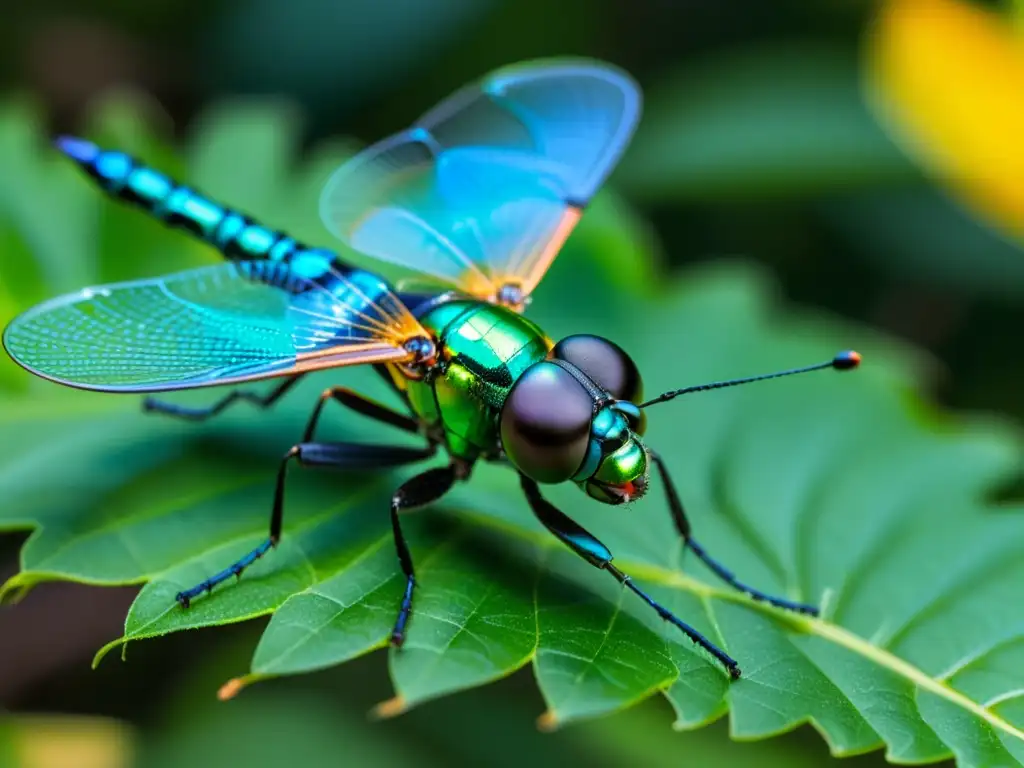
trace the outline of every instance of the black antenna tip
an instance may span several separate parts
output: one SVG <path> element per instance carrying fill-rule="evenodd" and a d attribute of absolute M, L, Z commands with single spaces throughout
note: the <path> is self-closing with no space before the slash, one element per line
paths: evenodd
<path fill-rule="evenodd" d="M 859 353 L 853 350 L 846 350 L 836 355 L 832 361 L 832 367 L 839 371 L 855 369 L 861 363 L 862 357 Z"/>

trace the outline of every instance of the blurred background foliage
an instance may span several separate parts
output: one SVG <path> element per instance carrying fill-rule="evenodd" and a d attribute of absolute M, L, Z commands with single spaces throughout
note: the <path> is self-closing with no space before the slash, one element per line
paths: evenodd
<path fill-rule="evenodd" d="M 1024 55 L 1018 3 L 957 0 L 559 0 L 106 0 L 35 0 L 5 5 L 0 35 L 0 83 L 8 95 L 39 106 L 50 130 L 82 130 L 105 94 L 129 87 L 171 137 L 192 135 L 200 115 L 216 120 L 216 106 L 246 95 L 271 96 L 294 108 L 304 147 L 340 153 L 396 130 L 456 87 L 503 63 L 538 56 L 581 53 L 607 59 L 631 71 L 647 93 L 645 122 L 611 185 L 653 226 L 672 268 L 738 254 L 762 262 L 777 276 L 789 298 L 870 324 L 928 349 L 939 363 L 933 395 L 950 406 L 1024 416 L 1024 362 L 1012 346 L 1024 318 L 1024 254 L 1020 245 Z M 0 765 L 32 754 L 30 765 L 96 765 L 276 764 L 335 765 L 342 755 L 353 764 L 560 764 L 574 758 L 595 765 L 821 765 L 830 758 L 809 727 L 763 744 L 728 743 L 724 723 L 687 735 L 667 731 L 667 706 L 658 699 L 608 719 L 541 736 L 531 720 L 542 707 L 527 673 L 366 728 L 365 711 L 389 695 L 380 653 L 321 675 L 256 688 L 226 708 L 209 698 L 225 667 L 244 668 L 260 627 L 239 626 L 213 633 L 188 633 L 132 648 L 131 665 L 110 664 L 93 673 L 86 662 L 98 645 L 116 635 L 135 590 L 96 590 L 55 584 L 0 617 L 0 704 L 13 713 L 0 725 Z M 184 237 L 166 240 L 166 252 L 146 255 L 146 268 L 187 266 L 195 248 Z M 132 143 L 130 120 L 107 135 L 170 172 L 184 172 L 172 159 Z M 55 199 L 47 252 L 92 248 L 91 244 L 61 242 L 60 203 Z M 241 181 L 228 202 L 260 211 L 296 204 L 294 200 L 250 200 Z M 0 210 L 16 217 L 34 190 L 9 184 Z M 57 728 L 74 748 L 75 762 L 44 752 Z M 253 158 L 254 166 L 272 175 L 292 161 L 285 146 L 280 156 Z M 17 273 L 19 300 L 40 290 L 45 281 L 25 270 Z M 3 549 L 4 578 L 15 571 L 17 538 L 7 537 Z M 5 280 L 20 257 L 15 245 L 0 242 Z M 120 233 L 150 224 L 128 215 L 113 220 Z M 75 275 L 54 264 L 62 288 L 77 287 Z M 25 650 L 45 642 L 54 649 L 23 662 Z M 517 754 L 491 751 L 499 739 L 517 743 Z M 253 122 L 270 132 L 289 112 Z M 216 146 L 201 148 L 207 165 L 218 157 Z M 0 284 L 0 310 L 13 287 Z M 874 754 L 846 764 L 879 764 Z"/>

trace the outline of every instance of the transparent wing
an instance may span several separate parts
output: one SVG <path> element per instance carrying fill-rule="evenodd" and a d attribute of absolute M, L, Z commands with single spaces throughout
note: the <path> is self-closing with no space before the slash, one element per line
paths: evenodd
<path fill-rule="evenodd" d="M 374 362 L 400 362 L 414 357 L 402 347 L 406 340 L 426 333 L 384 284 L 367 284 L 367 273 L 359 272 L 360 285 L 341 268 L 327 266 L 317 279 L 297 276 L 280 263 L 264 261 L 219 264 L 157 278 L 91 288 L 48 301 L 13 319 L 2 339 L 9 354 L 27 370 L 56 382 L 85 389 L 128 392 L 160 391 L 208 386 L 301 373 L 315 369 Z"/>
<path fill-rule="evenodd" d="M 321 214 L 328 228 L 356 250 L 493 301 L 504 284 L 517 285 L 526 296 L 536 286 L 579 218 L 582 210 L 623 153 L 640 115 L 640 93 L 628 76 L 604 64 L 567 61 L 530 63 L 502 69 L 451 96 L 421 118 L 414 127 L 379 142 L 345 164 L 330 179 L 321 198 Z"/>

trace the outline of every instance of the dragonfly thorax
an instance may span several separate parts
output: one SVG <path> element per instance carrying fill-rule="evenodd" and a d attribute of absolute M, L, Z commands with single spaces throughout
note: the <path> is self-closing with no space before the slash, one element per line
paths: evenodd
<path fill-rule="evenodd" d="M 401 370 L 393 377 L 400 388 L 404 390 L 414 411 L 427 427 L 443 434 L 446 445 L 453 457 L 468 460 L 497 453 L 499 446 L 497 419 L 510 390 L 525 370 L 549 355 L 552 345 L 541 329 L 534 323 L 508 308 L 476 300 L 454 299 L 437 303 L 429 302 L 418 320 L 432 336 L 436 351 L 436 362 L 425 376 L 417 380 Z"/>

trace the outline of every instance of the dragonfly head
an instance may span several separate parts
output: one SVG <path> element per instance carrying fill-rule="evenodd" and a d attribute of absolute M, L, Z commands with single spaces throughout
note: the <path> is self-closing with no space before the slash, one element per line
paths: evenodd
<path fill-rule="evenodd" d="M 635 430 L 634 412 L 638 415 L 639 411 L 633 403 L 626 401 L 614 401 L 597 412 L 591 423 L 591 433 L 585 460 L 573 479 L 589 496 L 605 503 L 617 505 L 641 498 L 646 493 L 648 473 L 648 454 L 640 436 Z"/>
<path fill-rule="evenodd" d="M 554 346 L 550 357 L 528 368 L 513 386 L 503 406 L 500 425 L 503 449 L 508 458 L 522 473 L 542 484 L 572 481 L 593 498 L 616 506 L 642 497 L 647 488 L 648 454 L 641 438 L 646 423 L 637 403 L 643 392 L 637 367 L 623 350 L 611 342 L 596 336 L 578 335 L 566 338 Z"/>

